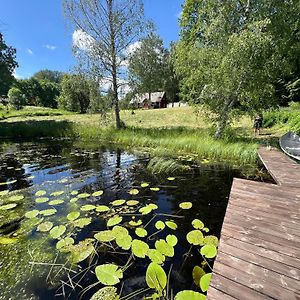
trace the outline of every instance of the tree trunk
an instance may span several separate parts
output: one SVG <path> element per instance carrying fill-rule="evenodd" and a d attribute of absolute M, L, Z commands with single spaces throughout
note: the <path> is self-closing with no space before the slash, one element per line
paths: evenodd
<path fill-rule="evenodd" d="M 122 127 L 120 116 L 119 102 L 118 95 L 117 77 L 116 72 L 113 72 L 113 97 L 115 112 L 116 123 L 116 127 L 117 129 L 121 129 Z"/>
<path fill-rule="evenodd" d="M 149 94 L 149 98 L 148 107 L 151 108 L 152 107 L 151 96 L 151 92 L 147 93 Z"/>
<path fill-rule="evenodd" d="M 217 129 L 215 133 L 215 139 L 219 139 L 222 138 L 225 129 L 228 124 L 229 116 L 230 111 L 235 102 L 234 98 L 233 100 L 227 99 L 223 107 L 220 119 L 218 123 Z"/>

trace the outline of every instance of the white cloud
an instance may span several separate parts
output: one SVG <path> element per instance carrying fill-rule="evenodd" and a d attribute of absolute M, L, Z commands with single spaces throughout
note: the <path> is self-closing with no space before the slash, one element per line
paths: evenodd
<path fill-rule="evenodd" d="M 33 51 L 29 48 L 27 48 L 26 51 L 29 55 L 33 55 Z"/>
<path fill-rule="evenodd" d="M 141 43 L 142 42 L 138 41 L 134 43 L 130 45 L 129 45 L 125 52 L 126 52 L 127 55 L 132 55 L 136 50 L 140 48 L 141 44 Z"/>
<path fill-rule="evenodd" d="M 45 47 L 50 50 L 55 50 L 57 47 L 56 46 L 47 44 Z"/>
<path fill-rule="evenodd" d="M 75 46 L 81 50 L 83 50 L 88 51 L 91 47 L 94 42 L 94 38 L 89 35 L 85 32 L 80 29 L 78 29 L 74 31 L 72 35 L 73 46 Z"/>
<path fill-rule="evenodd" d="M 17 72 L 15 69 L 13 72 L 13 76 L 17 79 L 22 79 L 23 77 L 21 75 L 17 74 Z"/>

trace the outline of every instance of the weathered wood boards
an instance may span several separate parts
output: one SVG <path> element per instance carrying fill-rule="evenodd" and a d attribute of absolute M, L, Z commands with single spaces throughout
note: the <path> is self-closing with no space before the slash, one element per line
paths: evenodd
<path fill-rule="evenodd" d="M 239 179 L 234 180 L 224 221 L 222 229 L 218 254 L 214 266 L 211 285 L 208 291 L 207 299 L 242 299 L 278 299 L 287 300 L 300 299 L 300 165 L 293 161 L 277 150 L 269 150 L 261 148 L 258 153 L 266 167 L 279 185 L 269 184 Z"/>

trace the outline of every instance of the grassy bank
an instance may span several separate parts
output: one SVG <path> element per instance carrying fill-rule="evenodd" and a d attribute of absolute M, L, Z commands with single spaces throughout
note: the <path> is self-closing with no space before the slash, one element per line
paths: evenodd
<path fill-rule="evenodd" d="M 257 142 L 250 136 L 251 128 L 251 120 L 244 119 L 234 125 L 229 137 L 220 141 L 213 140 L 213 133 L 203 118 L 199 117 L 194 113 L 192 108 L 180 108 L 178 109 L 169 109 L 142 111 L 136 111 L 133 116 L 130 111 L 122 111 L 122 119 L 128 127 L 120 131 L 115 130 L 112 125 L 113 119 L 109 115 L 105 120 L 101 120 L 99 115 L 62 115 L 42 117 L 36 117 L 29 116 L 25 119 L 21 117 L 10 118 L 0 122 L 0 133 L 1 137 L 16 138 L 59 137 L 74 138 L 84 140 L 97 140 L 105 142 L 114 143 L 133 149 L 137 149 L 150 152 L 155 155 L 162 156 L 187 156 L 202 161 L 212 160 L 217 161 L 233 161 L 238 164 L 242 165 L 255 163 L 257 159 Z"/>

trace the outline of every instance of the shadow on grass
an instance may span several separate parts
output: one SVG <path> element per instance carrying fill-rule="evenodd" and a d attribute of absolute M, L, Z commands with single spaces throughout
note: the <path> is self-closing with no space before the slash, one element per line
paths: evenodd
<path fill-rule="evenodd" d="M 28 121 L 5 122 L 5 121 L 0 122 L 0 138 L 23 139 L 49 137 L 73 137 L 74 135 L 72 123 L 64 120 L 63 121 L 47 120 L 32 120 Z"/>

